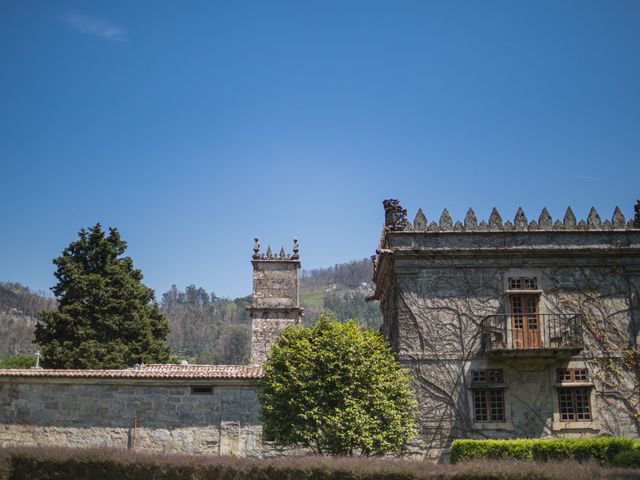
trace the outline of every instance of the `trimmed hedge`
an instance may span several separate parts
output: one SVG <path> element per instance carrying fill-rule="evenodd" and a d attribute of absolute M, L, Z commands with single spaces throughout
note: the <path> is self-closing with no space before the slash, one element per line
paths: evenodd
<path fill-rule="evenodd" d="M 92 449 L 81 450 L 45 448 L 21 448 L 17 449 L 0 449 L 0 480 L 171 480 L 532 480 L 591 480 L 595 479 L 612 480 L 629 480 L 640 478 L 638 471 L 600 467 L 592 462 L 578 463 L 574 461 L 540 463 L 540 462 L 509 460 L 473 460 L 454 465 L 441 465 L 425 462 L 367 458 L 286 457 L 277 459 L 252 460 L 223 457 L 132 453 L 124 450 Z"/>
<path fill-rule="evenodd" d="M 461 439 L 453 441 L 451 449 L 451 462 L 455 463 L 463 460 L 482 459 L 508 459 L 546 461 L 561 461 L 571 459 L 580 462 L 590 460 L 598 463 L 603 466 L 614 465 L 613 459 L 622 452 L 640 447 L 640 441 L 625 437 L 617 437 L 601 436 L 599 437 L 571 437 L 540 439 L 484 440 L 475 440 Z"/>

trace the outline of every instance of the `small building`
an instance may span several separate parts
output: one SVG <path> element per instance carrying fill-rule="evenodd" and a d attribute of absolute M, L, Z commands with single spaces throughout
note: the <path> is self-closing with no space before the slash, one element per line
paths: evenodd
<path fill-rule="evenodd" d="M 562 220 L 553 221 L 545 208 L 537 220 L 528 221 L 521 208 L 513 220 L 504 222 L 495 208 L 488 220 L 479 222 L 471 208 L 463 221 L 454 222 L 446 209 L 437 221 L 429 222 L 421 209 L 411 224 L 398 200 L 386 200 L 383 233 L 374 259 L 375 296 L 382 303 L 383 328 L 402 364 L 411 370 L 419 404 L 419 434 L 413 447 L 415 456 L 446 460 L 451 441 L 456 438 L 501 438 L 607 434 L 637 436 L 640 432 L 640 355 L 638 351 L 640 293 L 640 218 L 627 222 L 618 207 L 611 218 L 603 221 L 593 208 L 586 220 L 577 221 L 570 207 Z"/>
<path fill-rule="evenodd" d="M 253 302 L 250 308 L 252 323 L 252 365 L 145 365 L 123 370 L 57 370 L 37 368 L 22 370 L 0 369 L 0 447 L 23 446 L 105 447 L 180 453 L 199 453 L 259 457 L 277 454 L 271 443 L 263 441 L 258 392 L 263 363 L 269 348 L 282 328 L 299 320 L 302 314 L 298 299 L 298 273 L 300 266 L 297 239 L 290 256 L 281 249 L 279 255 L 273 255 L 270 248 L 262 255 L 257 238 L 252 258 L 253 272 Z"/>

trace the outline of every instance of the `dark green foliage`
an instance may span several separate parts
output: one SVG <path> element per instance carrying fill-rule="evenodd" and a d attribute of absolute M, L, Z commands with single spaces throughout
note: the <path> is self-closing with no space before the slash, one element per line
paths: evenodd
<path fill-rule="evenodd" d="M 301 276 L 300 291 L 300 304 L 305 309 L 304 324 L 313 325 L 323 313 L 327 313 L 339 320 L 356 319 L 358 323 L 376 329 L 382 324 L 382 317 L 378 301 L 366 302 L 366 298 L 372 295 L 374 290 L 372 282 L 373 268 L 371 259 L 362 259 L 322 269 L 303 270 Z"/>
<path fill-rule="evenodd" d="M 324 308 L 329 310 L 337 319 L 344 320 L 354 318 L 358 323 L 367 327 L 376 329 L 379 328 L 382 322 L 382 316 L 378 302 L 367 302 L 366 299 L 372 292 L 367 293 L 355 290 L 356 291 L 337 291 L 327 292 L 324 298 L 323 304 Z"/>
<path fill-rule="evenodd" d="M 170 320 L 171 330 L 168 340 L 173 352 L 191 361 L 208 364 L 245 364 L 249 361 L 251 321 L 246 307 L 251 304 L 251 297 L 244 297 L 231 300 L 218 297 L 214 294 L 209 295 L 204 289 L 190 284 L 183 293 L 175 285 L 162 296 L 162 311 Z"/>
<path fill-rule="evenodd" d="M 25 369 L 33 367 L 36 365 L 36 355 L 14 355 L 0 361 L 0 368 L 9 369 Z"/>
<path fill-rule="evenodd" d="M 611 465 L 617 467 L 629 468 L 633 468 L 640 469 L 640 448 L 637 447 L 632 449 L 622 451 L 615 455 L 611 461 Z"/>
<path fill-rule="evenodd" d="M 386 340 L 379 333 L 363 328 L 352 321 L 344 323 L 323 316 L 313 327 L 296 326 L 285 329 L 270 351 L 262 384 L 261 404 L 265 431 L 281 446 L 300 446 L 308 448 L 319 454 L 350 455 L 358 452 L 367 455 L 376 455 L 403 450 L 412 434 L 414 426 L 413 414 L 414 402 L 409 376 L 400 368 Z"/>
<path fill-rule="evenodd" d="M 138 480 L 142 479 L 165 480 L 447 480 L 551 480 L 638 479 L 638 471 L 617 469 L 605 469 L 592 463 L 554 462 L 545 463 L 510 461 L 472 461 L 454 465 L 441 465 L 425 462 L 382 459 L 332 458 L 304 457 L 254 460 L 212 456 L 160 455 L 134 453 L 121 450 L 96 449 L 80 450 L 44 448 L 0 449 L 0 480 Z"/>
<path fill-rule="evenodd" d="M 134 267 L 131 257 L 123 257 L 126 247 L 117 230 L 111 227 L 107 236 L 98 223 L 88 230 L 80 230 L 79 239 L 71 243 L 54 262 L 57 268 L 55 275 L 58 282 L 52 289 L 59 303 L 57 311 L 42 312 L 42 320 L 36 325 L 35 336 L 43 355 L 43 366 L 51 368 L 127 368 L 138 362 L 151 363 L 167 362 L 170 357 L 170 351 L 164 340 L 169 332 L 169 325 L 155 301 L 153 290 L 142 284 L 142 273 Z"/>
<path fill-rule="evenodd" d="M 634 448 L 638 445 L 638 441 L 625 437 L 598 436 L 600 437 L 572 437 L 541 439 L 483 440 L 474 440 L 460 439 L 453 442 L 451 448 L 451 459 L 453 463 L 464 460 L 479 459 L 511 459 L 545 461 L 560 461 L 570 459 L 578 461 L 595 461 L 602 465 L 611 465 L 613 460 L 620 452 Z"/>

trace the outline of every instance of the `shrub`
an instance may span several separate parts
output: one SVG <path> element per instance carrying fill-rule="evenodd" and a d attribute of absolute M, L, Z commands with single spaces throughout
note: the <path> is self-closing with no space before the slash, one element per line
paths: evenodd
<path fill-rule="evenodd" d="M 463 460 L 480 459 L 503 459 L 507 458 L 520 460 L 529 459 L 540 461 L 560 461 L 572 459 L 580 462 L 590 460 L 596 461 L 601 465 L 611 465 L 614 457 L 623 451 L 634 448 L 638 441 L 624 437 L 601 436 L 601 437 L 534 439 L 493 440 L 472 440 L 462 439 L 454 441 L 451 448 L 451 459 L 453 463 Z"/>
<path fill-rule="evenodd" d="M 137 480 L 141 479 L 164 480 L 522 480 L 591 480 L 595 479 L 612 480 L 629 480 L 638 478 L 637 472 L 626 469 L 605 469 L 592 462 L 578 463 L 572 460 L 561 462 L 542 462 L 511 460 L 473 460 L 454 465 L 441 465 L 425 462 L 372 458 L 350 458 L 290 457 L 257 460 L 203 455 L 199 456 L 137 453 L 112 449 L 15 448 L 0 450 L 0 480 Z"/>
<path fill-rule="evenodd" d="M 640 468 L 640 449 L 636 448 L 621 451 L 613 457 L 611 464 L 616 467 L 631 468 Z"/>
<path fill-rule="evenodd" d="M 272 347 L 265 365 L 260 398 L 262 409 L 262 419 L 265 432 L 274 439 L 278 447 L 294 446 L 307 448 L 318 454 L 328 454 L 336 456 L 358 453 L 378 456 L 404 450 L 415 429 L 414 413 L 415 403 L 410 376 L 401 368 L 386 339 L 378 332 L 361 327 L 353 321 L 341 322 L 324 315 L 312 327 L 292 326 L 285 328 Z"/>

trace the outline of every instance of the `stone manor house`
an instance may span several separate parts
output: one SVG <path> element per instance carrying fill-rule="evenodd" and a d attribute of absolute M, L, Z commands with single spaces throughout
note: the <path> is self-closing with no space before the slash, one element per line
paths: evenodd
<path fill-rule="evenodd" d="M 382 328 L 402 364 L 411 371 L 419 406 L 417 410 L 419 430 L 409 452 L 412 457 L 446 460 L 449 443 L 459 437 L 490 438 L 609 434 L 638 436 L 640 432 L 640 357 L 637 346 L 640 323 L 640 204 L 636 206 L 636 219 L 628 222 L 617 207 L 611 219 L 602 220 L 593 208 L 586 220 L 577 221 L 570 207 L 563 220 L 553 221 L 545 208 L 537 220 L 528 221 L 520 208 L 513 221 L 503 222 L 495 208 L 487 222 L 479 222 L 471 208 L 463 222 L 454 222 L 445 209 L 438 222 L 429 221 L 420 209 L 411 224 L 398 200 L 386 200 L 383 232 L 374 260 L 375 299 L 380 300 L 384 320 Z M 271 443 L 262 438 L 257 393 L 267 351 L 281 329 L 302 317 L 298 296 L 299 250 L 295 239 L 292 254 L 262 252 L 256 238 L 253 256 L 252 350 L 251 365 L 153 365 L 123 370 L 0 370 L 0 446 L 19 445 L 102 446 L 156 451 L 225 454 L 260 457 L 278 454 Z"/>

